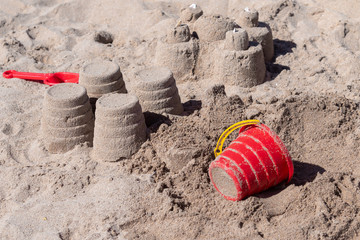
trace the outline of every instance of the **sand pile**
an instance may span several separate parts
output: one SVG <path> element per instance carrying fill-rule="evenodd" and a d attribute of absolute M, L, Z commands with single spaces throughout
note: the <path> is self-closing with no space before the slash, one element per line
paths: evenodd
<path fill-rule="evenodd" d="M 79 72 L 90 61 L 117 63 L 128 92 L 136 95 L 137 78 L 135 73 L 151 67 L 166 65 L 173 72 L 177 90 L 185 111 L 180 115 L 162 114 L 151 112 L 135 115 L 148 125 L 140 127 L 143 138 L 133 156 L 116 162 L 100 161 L 92 157 L 91 151 L 115 144 L 106 153 L 122 148 L 121 154 L 133 149 L 117 135 L 125 136 L 116 131 L 134 132 L 128 128 L 121 128 L 119 118 L 134 119 L 123 113 L 118 118 L 106 117 L 106 113 L 96 112 L 94 148 L 88 140 L 63 153 L 51 154 L 40 138 L 42 118 L 55 118 L 44 96 L 49 87 L 38 83 L 15 79 L 0 79 L 0 177 L 0 238 L 7 239 L 285 239 L 360 239 L 360 166 L 357 160 L 360 156 L 359 85 L 359 2 L 354 0 L 341 0 L 331 4 L 326 0 L 306 1 L 275 0 L 269 1 L 253 1 L 233 0 L 225 1 L 199 0 L 190 10 L 191 1 L 127 1 L 100 0 L 38 1 L 14 0 L 0 3 L 0 70 L 15 69 L 19 71 L 52 72 L 65 71 Z M 287 147 L 294 161 L 295 173 L 289 185 L 282 184 L 238 202 L 227 201 L 212 187 L 208 174 L 209 163 L 214 160 L 213 149 L 220 134 L 233 123 L 250 118 L 259 119 L 279 135 Z M 235 41 L 236 35 L 227 36 L 237 25 L 246 30 L 249 38 L 249 49 L 268 45 L 267 37 L 271 30 L 274 46 L 274 57 L 264 58 L 264 79 L 247 86 L 225 82 L 220 70 L 221 54 L 227 51 L 241 52 L 247 41 Z M 246 7 L 258 10 L 258 26 L 255 19 L 250 27 L 246 27 L 238 20 Z M 262 28 L 262 40 L 256 39 L 253 29 Z M 105 132 L 116 135 L 111 141 L 103 136 L 96 138 Z M 96 121 L 104 122 L 103 127 L 96 127 Z M 225 144 L 229 144 L 236 135 L 231 135 Z M 72 104 L 65 103 L 64 109 L 73 108 Z M 66 124 L 57 119 L 53 124 Z M 69 124 L 77 122 L 69 117 Z"/>
<path fill-rule="evenodd" d="M 201 109 L 198 113 L 183 120 L 178 120 L 170 126 L 162 125 L 153 140 L 153 149 L 169 148 L 175 145 L 175 149 L 196 149 L 191 158 L 181 170 L 167 172 L 161 162 L 163 158 L 151 155 L 149 150 L 137 155 L 135 160 L 123 162 L 132 173 L 152 173 L 159 192 L 168 197 L 168 212 L 158 213 L 148 219 L 143 218 L 136 233 L 141 236 L 145 228 L 149 237 L 191 239 L 199 237 L 210 239 L 218 233 L 229 238 L 250 239 L 288 239 L 298 235 L 295 239 L 312 238 L 356 238 L 359 219 L 355 216 L 358 211 L 359 200 L 358 195 L 359 171 L 356 161 L 349 165 L 342 165 L 341 170 L 336 168 L 333 162 L 345 161 L 354 145 L 348 140 L 345 145 L 336 142 L 344 142 L 343 138 L 354 139 L 352 132 L 355 126 L 341 125 L 337 134 L 321 133 L 344 118 L 356 119 L 358 114 L 354 104 L 343 98 L 338 98 L 334 100 L 334 96 L 318 97 L 303 95 L 295 98 L 290 96 L 286 99 L 270 103 L 257 103 L 245 104 L 237 99 L 217 96 L 216 102 L 210 105 L 218 114 L 218 119 L 208 112 L 209 107 Z M 218 136 L 214 132 L 225 129 L 223 123 L 217 120 L 224 118 L 233 122 L 239 117 L 247 115 L 246 109 L 251 109 L 262 106 L 261 119 L 273 119 L 268 123 L 284 139 L 294 160 L 295 174 L 290 186 L 281 185 L 238 203 L 224 201 L 211 186 L 207 172 L 209 164 L 213 159 L 209 154 Z M 333 118 L 322 122 L 312 120 L 322 118 L 329 113 L 333 113 Z M 304 138 L 311 136 L 312 145 L 304 143 Z M 359 153 L 356 149 L 350 158 L 355 159 Z M 198 132 L 193 138 L 185 137 L 192 132 Z M 319 150 L 321 144 L 332 151 Z M 347 105 L 346 112 L 337 106 Z M 164 225 L 171 231 L 161 232 Z M 204 121 L 202 125 L 196 124 L 200 119 Z M 176 219 L 177 226 L 171 224 Z M 306 109 L 302 113 L 299 108 Z M 316 143 L 320 138 L 322 143 Z M 164 218 L 169 220 L 159 220 Z"/>

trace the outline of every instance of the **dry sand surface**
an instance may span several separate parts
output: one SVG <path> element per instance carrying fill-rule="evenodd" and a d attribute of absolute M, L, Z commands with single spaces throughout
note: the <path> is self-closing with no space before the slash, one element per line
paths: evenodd
<path fill-rule="evenodd" d="M 148 131 L 148 139 L 132 158 L 116 162 L 95 161 L 90 158 L 91 146 L 82 144 L 63 154 L 49 154 L 39 140 L 44 94 L 48 86 L 18 79 L 0 78 L 0 239 L 203 239 L 360 239 L 360 121 L 359 117 L 360 87 L 360 2 L 356 0 L 271 0 L 266 1 L 226 0 L 195 0 L 206 16 L 219 14 L 234 20 L 245 7 L 254 7 L 260 12 L 260 21 L 270 25 L 274 39 L 275 61 L 266 64 L 266 81 L 258 86 L 247 88 L 222 86 L 216 65 L 223 41 L 204 41 L 194 38 L 184 43 L 166 43 L 166 34 L 177 24 L 181 9 L 193 2 L 186 0 L 163 1 L 157 0 L 0 0 L 0 71 L 15 69 L 19 71 L 48 72 L 66 71 L 77 72 L 90 60 L 110 60 L 119 63 L 128 92 L 134 93 L 135 73 L 156 64 L 156 55 L 160 48 L 186 52 L 188 58 L 171 66 L 180 70 L 175 74 L 180 96 L 184 106 L 184 112 L 181 116 L 144 113 Z M 295 173 L 291 182 L 237 202 L 226 201 L 211 185 L 208 174 L 208 166 L 214 158 L 212 151 L 220 134 L 232 123 L 251 118 L 259 119 L 270 127 L 282 138 L 294 161 Z M 191 32 L 197 22 L 188 24 Z"/>

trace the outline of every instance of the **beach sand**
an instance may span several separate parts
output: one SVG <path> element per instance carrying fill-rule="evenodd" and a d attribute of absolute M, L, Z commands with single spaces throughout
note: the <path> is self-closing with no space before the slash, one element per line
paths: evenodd
<path fill-rule="evenodd" d="M 184 110 L 183 116 L 144 113 L 148 128 L 148 138 L 137 153 L 130 158 L 116 162 L 95 161 L 90 158 L 91 144 L 82 144 L 63 154 L 50 154 L 39 139 L 44 95 L 49 86 L 24 80 L 0 78 L 0 239 L 217 239 L 360 239 L 360 217 L 360 122 L 359 118 L 360 88 L 360 2 L 356 0 L 327 1 L 323 0 L 279 0 L 263 1 L 228 0 L 224 1 L 200 0 L 196 2 L 207 16 L 219 14 L 234 20 L 245 7 L 256 8 L 260 15 L 260 21 L 269 24 L 272 30 L 275 54 L 273 62 L 266 63 L 266 82 L 250 88 L 222 85 L 216 65 L 223 41 L 206 42 L 195 38 L 181 46 L 191 55 L 189 64 L 180 69 L 189 71 L 176 79 Z M 0 69 L 33 72 L 77 72 L 91 60 L 110 60 L 119 64 L 128 92 L 135 93 L 135 73 L 156 64 L 157 45 L 165 44 L 166 34 L 177 24 L 181 9 L 195 1 L 123 0 L 48 0 L 0 0 Z M 238 202 L 227 201 L 213 188 L 208 175 L 208 169 L 218 137 L 228 126 L 239 121 L 253 118 L 261 120 L 277 133 L 284 142 L 293 158 L 295 172 L 290 184 L 282 184 Z"/>

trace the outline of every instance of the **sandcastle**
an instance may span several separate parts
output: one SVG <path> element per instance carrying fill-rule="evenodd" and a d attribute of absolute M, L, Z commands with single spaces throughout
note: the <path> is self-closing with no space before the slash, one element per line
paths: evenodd
<path fill-rule="evenodd" d="M 72 149 L 76 145 L 86 142 L 91 142 L 93 138 L 94 118 L 86 89 L 78 84 L 68 83 L 53 85 L 45 93 L 41 125 L 41 138 L 47 150 L 51 153 L 63 153 Z"/>
<path fill-rule="evenodd" d="M 181 9 L 180 16 L 181 21 L 188 24 L 190 23 L 194 23 L 199 17 L 203 15 L 203 12 L 201 8 L 196 4 L 192 4 L 188 6 Z"/>
<path fill-rule="evenodd" d="M 234 85 L 242 87 L 252 87 L 260 84 L 264 82 L 266 73 L 266 68 L 261 44 L 254 42 L 249 43 L 248 34 L 244 29 L 238 28 L 235 29 L 226 33 L 226 39 L 224 43 L 224 50 L 220 51 L 219 69 L 220 77 L 225 84 Z"/>
<path fill-rule="evenodd" d="M 274 55 L 274 47 L 272 34 L 271 29 L 267 24 L 258 21 L 259 17 L 259 12 L 254 9 L 245 8 L 240 14 L 236 22 L 243 28 L 247 31 L 249 35 L 249 39 L 252 41 L 256 41 L 262 45 L 265 61 L 270 62 Z"/>
<path fill-rule="evenodd" d="M 93 149 L 92 153 L 92 157 L 98 160 L 105 161 L 115 161 L 129 157 L 137 151 L 146 138 L 146 128 L 144 116 L 138 99 L 136 96 L 129 94 L 122 94 L 116 93 L 102 96 L 96 103 L 96 114 Z"/>
<path fill-rule="evenodd" d="M 154 62 L 156 66 L 165 66 L 169 68 L 173 73 L 176 79 L 180 82 L 192 76 L 195 66 L 199 48 L 198 41 L 191 36 L 189 28 L 187 24 L 181 24 L 171 29 L 167 34 L 165 41 L 159 41 L 157 46 L 156 51 Z"/>
<path fill-rule="evenodd" d="M 136 93 L 140 100 L 141 105 L 144 111 L 159 113 L 168 113 L 178 115 L 182 113 L 183 109 L 177 87 L 176 86 L 176 82 L 170 69 L 165 67 L 152 67 L 137 72 L 136 75 L 137 76 Z"/>
<path fill-rule="evenodd" d="M 127 92 L 123 78 L 120 68 L 116 63 L 108 61 L 94 61 L 85 65 L 81 68 L 79 80 L 79 84 L 83 86 L 87 89 L 88 95 L 90 98 L 90 102 L 94 105 L 97 99 L 101 97 L 102 95 L 110 93 L 127 93 Z"/>

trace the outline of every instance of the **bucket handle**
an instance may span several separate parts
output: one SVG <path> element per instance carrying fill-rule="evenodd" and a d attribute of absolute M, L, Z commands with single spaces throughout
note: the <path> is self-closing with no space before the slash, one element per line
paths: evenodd
<path fill-rule="evenodd" d="M 261 122 L 258 120 L 244 120 L 246 121 L 241 121 L 234 124 L 229 127 L 222 133 L 217 142 L 216 148 L 214 149 L 214 153 L 215 157 L 216 157 L 222 153 L 222 151 L 223 145 L 227 137 L 235 130 L 244 126 L 259 124 Z"/>

